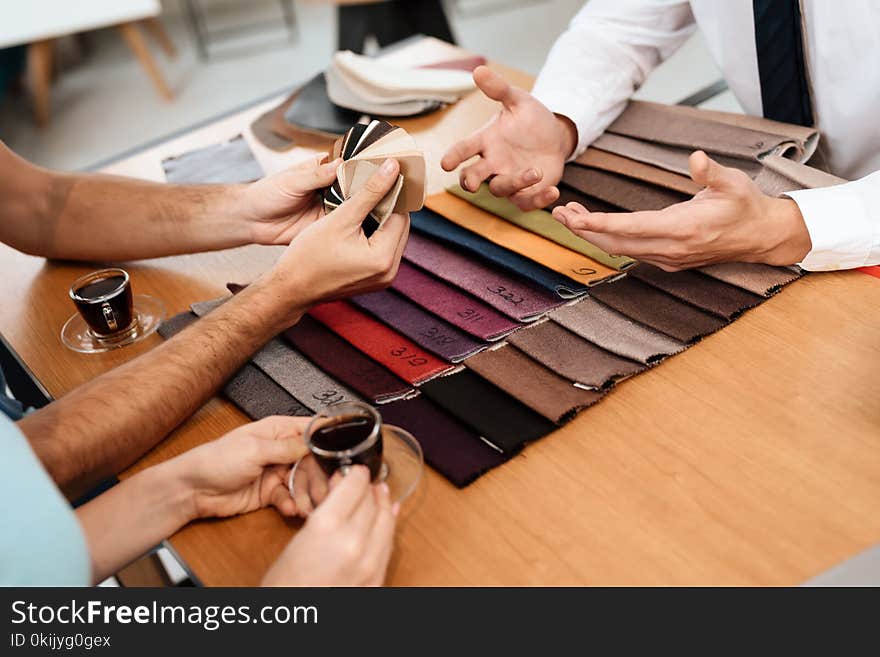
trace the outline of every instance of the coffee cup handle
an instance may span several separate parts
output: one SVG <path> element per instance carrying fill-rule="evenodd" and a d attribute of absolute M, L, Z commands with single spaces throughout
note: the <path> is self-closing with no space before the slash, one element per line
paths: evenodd
<path fill-rule="evenodd" d="M 102 311 L 103 317 L 110 331 L 116 331 L 118 327 L 117 324 L 117 320 L 114 312 L 112 308 L 109 304 L 105 302 L 102 306 Z"/>

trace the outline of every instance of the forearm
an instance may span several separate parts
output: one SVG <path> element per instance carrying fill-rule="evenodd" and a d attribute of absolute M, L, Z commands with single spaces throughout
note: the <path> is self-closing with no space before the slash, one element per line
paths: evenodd
<path fill-rule="evenodd" d="M 295 303 L 298 288 L 270 273 L 194 325 L 147 353 L 99 377 L 19 421 L 19 426 L 54 479 L 70 498 L 83 493 L 96 483 L 125 469 L 199 408 L 251 355 L 275 335 L 298 320 L 305 308 Z"/>
<path fill-rule="evenodd" d="M 173 470 L 173 465 L 163 464 L 148 469 L 120 483 L 77 510 L 77 515 L 87 540 L 92 560 L 94 581 L 99 582 L 117 572 L 175 532 L 196 516 L 191 492 Z"/>

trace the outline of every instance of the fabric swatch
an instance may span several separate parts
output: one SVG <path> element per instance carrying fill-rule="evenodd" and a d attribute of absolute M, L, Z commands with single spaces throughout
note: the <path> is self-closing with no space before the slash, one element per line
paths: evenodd
<path fill-rule="evenodd" d="M 581 285 L 592 286 L 618 276 L 619 272 L 579 253 L 573 251 L 482 210 L 462 199 L 448 193 L 442 193 L 427 197 L 426 206 L 464 228 L 478 233 L 496 244 L 541 264 Z"/>
<path fill-rule="evenodd" d="M 406 298 L 388 289 L 352 297 L 351 303 L 382 321 L 426 350 L 449 362 L 456 363 L 486 347 L 488 343 L 476 339 L 447 322 L 426 311 Z"/>
<path fill-rule="evenodd" d="M 518 328 L 520 324 L 498 312 L 487 304 L 468 294 L 464 293 L 414 266 L 402 261 L 399 267 L 397 276 L 391 285 L 393 289 L 428 311 L 481 340 L 490 341 L 497 340 Z"/>
<path fill-rule="evenodd" d="M 633 321 L 626 316 L 588 297 L 577 302 L 556 310 L 550 314 L 551 319 L 581 337 L 615 354 L 646 364 L 654 364 L 671 355 L 681 352 L 686 348 L 685 344 Z"/>
<path fill-rule="evenodd" d="M 683 342 L 690 343 L 723 327 L 727 321 L 704 312 L 636 279 L 628 277 L 614 283 L 597 288 L 591 296 L 595 299 L 642 324 Z"/>
<path fill-rule="evenodd" d="M 296 92 L 292 102 L 284 109 L 283 118 L 285 122 L 302 129 L 326 135 L 334 135 L 339 136 L 345 133 L 352 125 L 357 123 L 362 114 L 336 106 L 330 100 L 327 94 L 327 87 L 324 73 L 319 73 Z"/>
<path fill-rule="evenodd" d="M 773 196 L 778 196 L 794 190 L 819 188 L 832 186 L 844 183 L 846 180 L 812 167 L 775 155 L 771 155 L 762 160 L 763 168 L 754 181 L 764 193 Z"/>
<path fill-rule="evenodd" d="M 556 429 L 554 424 L 468 369 L 434 379 L 420 387 L 421 392 L 442 408 L 473 429 L 487 441 L 508 455 L 518 452 L 526 443 L 542 437 Z"/>
<path fill-rule="evenodd" d="M 598 137 L 592 144 L 593 148 L 612 153 L 658 167 L 685 176 L 689 176 L 689 157 L 693 150 L 688 148 L 684 148 L 643 141 L 636 139 L 606 132 Z M 724 156 L 712 153 L 712 158 L 720 164 L 740 169 L 747 173 L 753 179 L 758 175 L 762 168 L 761 163 L 751 159 L 741 159 Z"/>
<path fill-rule="evenodd" d="M 595 403 L 603 397 L 605 393 L 575 387 L 570 381 L 560 376 L 516 348 L 508 345 L 501 345 L 500 347 L 477 354 L 467 360 L 466 367 L 517 399 L 522 403 L 554 423 L 561 424 L 572 416 L 579 410 Z"/>
<path fill-rule="evenodd" d="M 510 458 L 485 442 L 470 428 L 444 411 L 423 394 L 413 399 L 393 402 L 382 406 L 379 410 L 384 423 L 399 426 L 415 436 L 422 448 L 426 462 L 445 477 L 454 485 L 461 488 L 472 482 L 485 472 L 505 462 Z"/>
<path fill-rule="evenodd" d="M 558 206 L 564 206 L 571 202 L 577 202 L 591 212 L 600 212 L 605 213 L 624 212 L 624 209 L 601 200 L 586 194 L 567 185 L 560 183 L 558 187 L 560 194 L 558 199 L 546 208 L 549 211 Z"/>
<path fill-rule="evenodd" d="M 252 182 L 263 177 L 264 173 L 243 136 L 239 135 L 229 141 L 191 151 L 181 155 L 164 159 L 162 163 L 167 182 L 175 184 L 228 184 Z"/>
<path fill-rule="evenodd" d="M 608 132 L 646 141 L 694 150 L 701 149 L 707 152 L 744 159 L 758 160 L 762 156 L 775 151 L 797 150 L 797 144 L 783 135 L 776 135 L 760 130 L 711 120 L 701 114 L 693 113 L 686 115 L 679 112 L 674 106 L 640 101 L 631 101 L 620 115 L 608 128 Z"/>
<path fill-rule="evenodd" d="M 875 277 L 880 278 L 880 266 L 869 266 L 858 268 L 858 271 L 862 272 Z"/>
<path fill-rule="evenodd" d="M 692 270 L 676 272 L 666 272 L 655 266 L 643 263 L 631 271 L 629 275 L 643 282 L 714 315 L 731 320 L 747 309 L 754 307 L 764 301 L 764 297 L 722 282 Z"/>
<path fill-rule="evenodd" d="M 310 316 L 304 315 L 299 322 L 285 331 L 281 336 L 297 350 L 330 375 L 367 399 L 380 404 L 415 395 L 415 388 L 367 356 Z"/>
<path fill-rule="evenodd" d="M 716 279 L 736 286 L 767 298 L 780 291 L 783 286 L 801 277 L 803 273 L 784 267 L 777 267 L 756 263 L 724 263 L 700 267 L 700 271 Z"/>
<path fill-rule="evenodd" d="M 404 255 L 407 260 L 475 296 L 507 316 L 522 322 L 533 320 L 565 302 L 557 295 L 538 288 L 515 277 L 482 264 L 475 259 L 453 250 L 416 233 L 411 233 Z"/>
<path fill-rule="evenodd" d="M 253 364 L 247 363 L 227 382 L 223 389 L 223 394 L 253 420 L 257 420 L 274 415 L 297 416 L 308 416 L 313 413 L 273 381 Z M 164 338 L 168 339 L 196 321 L 198 317 L 193 312 L 185 311 L 163 322 L 157 332 Z"/>
<path fill-rule="evenodd" d="M 569 164 L 565 168 L 562 179 L 564 184 L 589 194 L 599 199 L 630 211 L 646 211 L 659 210 L 674 204 L 688 200 L 690 196 L 674 191 L 604 171 Z"/>
<path fill-rule="evenodd" d="M 309 310 L 310 315 L 365 354 L 399 376 L 405 381 L 417 385 L 451 369 L 450 365 L 427 352 L 405 337 L 352 306 L 346 302 L 338 301 L 318 305 Z"/>
<path fill-rule="evenodd" d="M 522 211 L 508 199 L 495 197 L 489 190 L 489 185 L 484 182 L 476 193 L 465 191 L 459 184 L 448 188 L 449 192 L 484 210 L 504 219 L 515 225 L 548 239 L 571 250 L 575 251 L 617 271 L 622 271 L 636 262 L 628 257 L 611 255 L 573 233 L 544 210 Z"/>
<path fill-rule="evenodd" d="M 569 299 L 586 293 L 588 287 L 580 284 L 526 257 L 520 255 L 498 245 L 472 231 L 465 229 L 430 210 L 424 210 L 411 214 L 411 226 L 414 231 L 431 237 L 475 257 L 480 262 L 487 262 L 504 271 L 512 273 L 517 278 L 525 278 L 535 285 L 545 289 L 560 297 Z"/>
<path fill-rule="evenodd" d="M 647 367 L 642 363 L 623 358 L 599 347 L 575 334 L 553 321 L 544 321 L 509 336 L 508 342 L 555 373 L 584 387 L 595 389 L 601 389 L 609 387 L 618 381 L 643 371 Z"/>
<path fill-rule="evenodd" d="M 691 196 L 696 194 L 703 188 L 688 177 L 678 174 L 628 158 L 594 148 L 589 148 L 574 161 L 575 164 L 621 175 Z"/>

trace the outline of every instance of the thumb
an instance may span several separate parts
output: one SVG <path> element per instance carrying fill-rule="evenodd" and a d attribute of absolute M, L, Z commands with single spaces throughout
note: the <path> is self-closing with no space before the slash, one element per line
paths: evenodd
<path fill-rule="evenodd" d="M 502 103 L 504 107 L 510 109 L 517 103 L 519 96 L 522 92 L 511 85 L 500 75 L 496 73 L 486 66 L 480 66 L 473 72 L 473 78 L 478 87 L 485 95 L 491 99 Z"/>
<path fill-rule="evenodd" d="M 325 188 L 332 184 L 336 178 L 338 168 L 342 161 L 341 157 L 328 163 L 321 161 L 327 157 L 324 155 L 282 173 L 281 176 L 290 176 L 290 187 L 292 192 L 308 192 Z"/>
<path fill-rule="evenodd" d="M 740 173 L 738 170 L 722 166 L 713 160 L 704 151 L 696 151 L 690 155 L 689 162 L 691 177 L 696 183 L 704 187 L 725 190 L 735 187 L 739 187 L 741 179 Z"/>
<path fill-rule="evenodd" d="M 361 189 L 330 215 L 341 215 L 345 221 L 353 226 L 359 226 L 365 218 L 391 189 L 397 181 L 400 167 L 398 161 L 390 157 L 382 164 Z"/>

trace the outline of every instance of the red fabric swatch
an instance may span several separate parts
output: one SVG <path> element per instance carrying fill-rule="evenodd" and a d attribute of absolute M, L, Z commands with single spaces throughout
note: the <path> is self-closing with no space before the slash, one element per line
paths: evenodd
<path fill-rule="evenodd" d="M 383 365 L 409 383 L 418 384 L 428 380 L 441 373 L 453 369 L 450 365 L 429 353 L 402 335 L 355 308 L 347 302 L 338 301 L 318 305 L 309 311 L 310 315 L 364 353 Z"/>
<path fill-rule="evenodd" d="M 859 268 L 858 269 L 863 272 L 870 275 L 880 278 L 880 265 L 875 266 L 871 266 Z"/>

